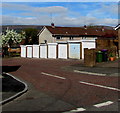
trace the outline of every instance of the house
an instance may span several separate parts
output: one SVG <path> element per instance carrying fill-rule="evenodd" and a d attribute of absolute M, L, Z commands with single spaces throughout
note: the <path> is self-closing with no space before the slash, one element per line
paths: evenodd
<path fill-rule="evenodd" d="M 40 31 L 38 35 L 39 37 L 39 44 L 42 43 L 57 43 L 62 42 L 75 41 L 79 41 L 83 39 L 85 40 L 102 39 L 100 38 L 106 39 L 104 38 L 111 39 L 115 39 L 116 37 L 116 31 L 113 29 L 105 29 L 104 27 L 100 28 L 94 27 L 86 27 L 88 26 L 80 27 L 62 27 L 54 26 L 53 22 L 51 25 L 52 26 L 44 26 L 42 30 Z"/>
<path fill-rule="evenodd" d="M 115 30 L 119 31 L 118 32 L 118 54 L 120 58 L 120 24 L 119 24 L 115 27 Z"/>

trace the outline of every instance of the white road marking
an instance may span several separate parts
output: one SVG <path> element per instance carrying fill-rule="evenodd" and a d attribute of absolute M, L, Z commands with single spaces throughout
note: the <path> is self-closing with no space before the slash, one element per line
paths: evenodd
<path fill-rule="evenodd" d="M 101 103 L 94 105 L 94 106 L 98 108 L 106 106 L 113 104 L 113 102 L 111 101 L 106 101 L 108 102 Z"/>
<path fill-rule="evenodd" d="M 106 76 L 106 74 L 97 73 L 89 72 L 84 71 L 74 70 L 74 72 L 85 74 L 95 75 Z"/>
<path fill-rule="evenodd" d="M 80 83 L 92 86 L 94 86 L 102 88 L 108 89 L 116 91 L 120 91 L 120 89 L 115 88 L 106 86 L 95 84 L 86 82 L 80 81 L 79 80 Z"/>
<path fill-rule="evenodd" d="M 66 79 L 66 78 L 55 75 L 54 75 L 47 73 L 41 72 L 41 74 L 54 77 L 61 79 Z"/>
<path fill-rule="evenodd" d="M 66 112 L 62 112 L 65 113 L 74 113 L 82 111 L 83 111 L 87 110 L 83 108 L 78 108 L 75 110 L 68 111 Z"/>

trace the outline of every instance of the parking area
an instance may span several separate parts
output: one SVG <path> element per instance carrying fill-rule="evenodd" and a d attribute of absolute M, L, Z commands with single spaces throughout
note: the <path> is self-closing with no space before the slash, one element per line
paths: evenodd
<path fill-rule="evenodd" d="M 107 71 L 109 71 L 109 66 L 112 67 L 113 71 L 112 75 L 110 76 L 111 72 L 103 76 L 97 74 L 101 74 L 99 70 L 96 75 L 92 73 L 96 73 L 95 67 L 90 69 L 93 72 L 85 73 L 80 72 L 81 70 L 83 62 L 82 60 L 67 60 L 55 59 L 57 60 L 49 59 L 39 59 L 33 58 L 35 59 L 17 58 L 11 58 L 9 59 L 3 59 L 3 67 L 4 65 L 11 66 L 20 66 L 19 70 L 8 72 L 29 84 L 29 89 L 27 93 L 15 100 L 3 106 L 3 111 L 36 111 L 59 111 L 68 112 L 73 110 L 78 112 L 88 110 L 86 111 L 97 110 L 105 110 L 105 107 L 105 106 L 112 105 L 110 106 L 114 108 L 108 108 L 106 109 L 107 111 L 111 111 L 111 109 L 114 111 L 118 111 L 118 109 L 117 104 L 119 100 L 118 95 L 120 91 L 119 84 L 118 85 L 119 76 L 114 76 L 115 72 L 114 70 L 119 69 L 116 65 L 118 61 L 112 63 L 107 64 L 97 65 L 96 68 L 104 69 L 106 67 Z M 89 72 L 87 71 L 86 71 L 84 66 L 84 72 Z M 79 72 L 75 72 L 76 68 Z M 31 107 L 29 106 L 34 106 L 35 107 Z"/>

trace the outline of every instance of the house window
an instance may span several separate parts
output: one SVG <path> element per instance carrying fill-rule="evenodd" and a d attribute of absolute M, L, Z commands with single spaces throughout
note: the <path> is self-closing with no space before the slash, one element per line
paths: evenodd
<path fill-rule="evenodd" d="M 58 40 L 62 38 L 59 36 L 57 36 L 56 39 L 58 39 Z"/>
<path fill-rule="evenodd" d="M 86 37 L 82 37 L 82 39 L 88 39 Z"/>
<path fill-rule="evenodd" d="M 73 37 L 68 38 L 71 40 L 73 40 Z"/>

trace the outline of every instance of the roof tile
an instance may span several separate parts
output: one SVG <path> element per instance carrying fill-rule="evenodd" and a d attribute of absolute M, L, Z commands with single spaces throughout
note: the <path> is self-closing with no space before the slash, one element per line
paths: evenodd
<path fill-rule="evenodd" d="M 115 30 L 107 29 L 102 30 L 103 28 L 102 29 L 100 28 L 89 27 L 86 29 L 83 27 L 61 27 L 55 26 L 54 28 L 50 26 L 44 26 L 54 35 L 62 35 L 67 36 L 67 35 L 71 36 L 69 35 L 76 36 L 98 36 L 107 37 L 105 36 L 110 37 L 117 36 L 117 32 Z"/>

